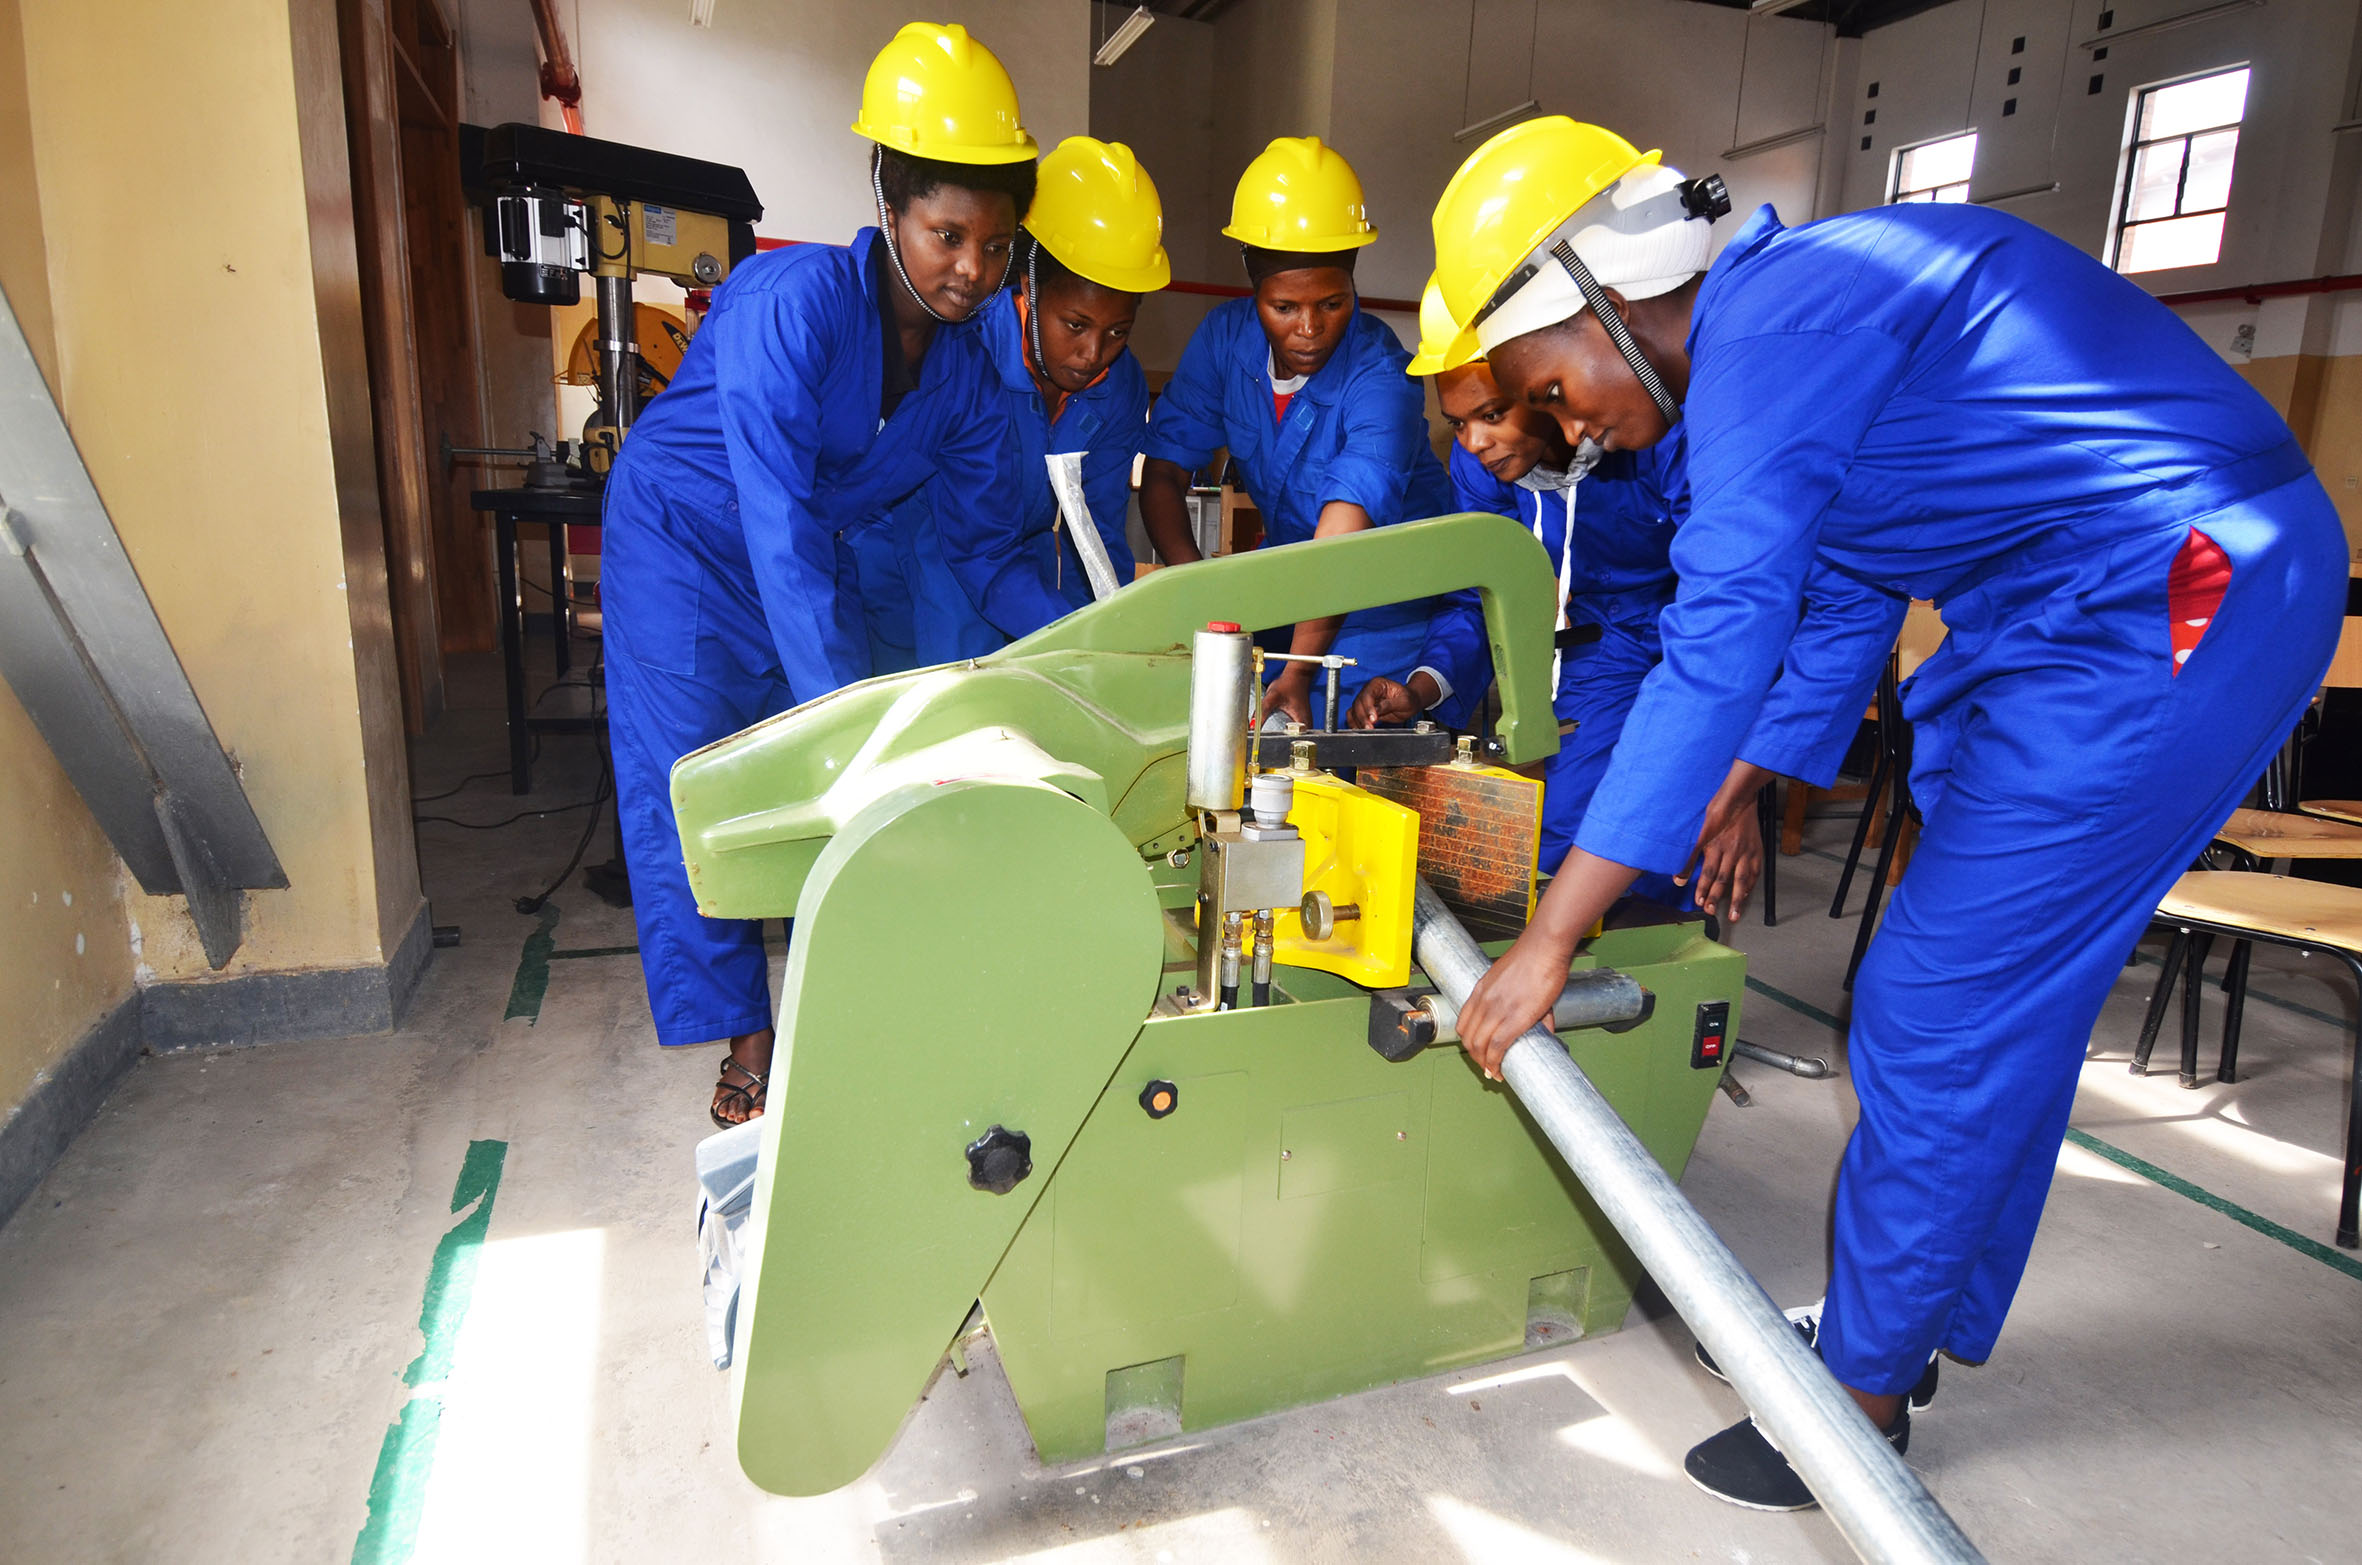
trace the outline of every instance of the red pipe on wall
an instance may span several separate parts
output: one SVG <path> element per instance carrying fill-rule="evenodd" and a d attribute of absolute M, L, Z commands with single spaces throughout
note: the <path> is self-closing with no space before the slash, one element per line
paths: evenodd
<path fill-rule="evenodd" d="M 584 134 L 584 124 L 580 108 L 581 88 L 579 77 L 554 7 L 554 0 L 531 0 L 531 7 L 543 56 L 539 79 L 542 96 L 559 102 L 565 127 L 571 134 Z"/>
<path fill-rule="evenodd" d="M 1252 289 L 1240 286 L 1180 280 L 1174 280 L 1167 285 L 1168 292 L 1226 298 L 1242 298 L 1251 296 Z M 1416 314 L 1419 307 L 1415 301 L 1364 295 L 1359 301 L 1364 307 L 1375 310 Z M 808 243 L 822 242 L 757 236 L 756 245 L 759 252 Z"/>

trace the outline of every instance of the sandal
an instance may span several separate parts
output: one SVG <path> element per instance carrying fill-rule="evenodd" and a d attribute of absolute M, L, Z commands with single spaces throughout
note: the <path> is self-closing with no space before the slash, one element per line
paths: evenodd
<path fill-rule="evenodd" d="M 733 1056 L 726 1055 L 717 1078 L 717 1094 L 708 1112 L 716 1126 L 726 1130 L 759 1116 L 764 1112 L 767 1087 L 767 1075 L 751 1069 Z M 734 1069 L 752 1085 L 738 1085 L 728 1078 Z M 723 1117 L 725 1107 L 736 1110 L 740 1117 L 736 1120 Z"/>

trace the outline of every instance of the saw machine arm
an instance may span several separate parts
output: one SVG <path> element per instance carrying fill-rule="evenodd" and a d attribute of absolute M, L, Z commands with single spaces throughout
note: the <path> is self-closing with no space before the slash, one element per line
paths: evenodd
<path fill-rule="evenodd" d="M 855 683 L 680 760 L 671 784 L 690 881 L 707 917 L 789 917 L 823 846 L 872 799 L 909 779 L 987 773 L 1044 779 L 1108 816 L 1144 856 L 1159 856 L 1196 839 L 1185 787 L 1191 636 L 1210 620 L 1233 620 L 1251 630 L 1469 588 L 1480 596 L 1503 702 L 1494 758 L 1516 764 L 1553 754 L 1558 740 L 1549 681 L 1554 579 L 1544 550 L 1517 522 L 1491 514 L 1462 514 L 1160 570 L 987 658 Z"/>

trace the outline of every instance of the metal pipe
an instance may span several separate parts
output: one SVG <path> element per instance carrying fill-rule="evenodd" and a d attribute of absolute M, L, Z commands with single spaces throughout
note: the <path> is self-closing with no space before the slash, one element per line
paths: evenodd
<path fill-rule="evenodd" d="M 1875 1562 L 1977 1562 L 1982 1556 L 1834 1378 L 1550 1032 L 1538 1024 L 1513 1043 L 1502 1063 L 1502 1076 L 1644 1267 L 1715 1359 L 1860 1557 Z M 1422 878 L 1415 891 L 1414 926 L 1416 960 L 1439 989 L 1460 1005 L 1489 967 L 1489 959 Z"/>
<path fill-rule="evenodd" d="M 602 409 L 608 422 L 620 435 L 628 430 L 636 419 L 637 379 L 637 355 L 631 278 L 600 276 L 595 278 L 599 327 L 598 372 Z"/>
<path fill-rule="evenodd" d="M 1640 1018 L 1648 1003 L 1647 993 L 1635 979 L 1612 969 L 1596 969 L 1571 974 L 1552 1010 L 1551 1030 L 1555 1032 L 1627 1022 Z M 1437 1042 L 1457 1042 L 1458 1001 L 1446 993 L 1439 992 L 1426 998 L 1425 1007 L 1435 1020 Z"/>
<path fill-rule="evenodd" d="M 1242 942 L 1242 914 L 1232 911 L 1224 915 L 1220 949 L 1218 1009 L 1233 1010 L 1237 1008 Z"/>
<path fill-rule="evenodd" d="M 1232 625 L 1199 629 L 1193 638 L 1187 765 L 1187 806 L 1193 811 L 1232 811 L 1240 807 L 1245 786 L 1248 730 L 1255 697 L 1254 647 L 1252 637 Z"/>
<path fill-rule="evenodd" d="M 1273 976 L 1275 942 L 1274 931 L 1275 921 L 1273 911 L 1265 908 L 1255 914 L 1251 976 L 1251 1004 L 1259 1008 L 1270 1005 Z"/>
<path fill-rule="evenodd" d="M 1739 1056 L 1789 1073 L 1804 1079 L 1824 1079 L 1832 1075 L 1827 1061 L 1818 1058 L 1804 1057 L 1768 1049 L 1740 1038 L 1732 1043 L 1732 1052 Z"/>

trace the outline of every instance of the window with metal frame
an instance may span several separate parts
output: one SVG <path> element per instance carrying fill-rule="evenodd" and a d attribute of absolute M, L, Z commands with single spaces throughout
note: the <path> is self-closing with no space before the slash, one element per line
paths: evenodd
<path fill-rule="evenodd" d="M 2243 66 L 2169 84 L 2135 91 L 2112 253 L 2115 269 L 2127 274 L 2214 263 L 2219 255 L 2251 70 Z"/>
<path fill-rule="evenodd" d="M 1895 151 L 1889 204 L 1915 202 L 1966 203 L 1978 134 L 1972 131 Z"/>

